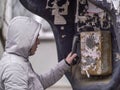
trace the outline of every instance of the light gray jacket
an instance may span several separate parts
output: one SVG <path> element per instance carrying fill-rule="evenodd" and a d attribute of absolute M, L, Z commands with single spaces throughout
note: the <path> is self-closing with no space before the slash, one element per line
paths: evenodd
<path fill-rule="evenodd" d="M 69 67 L 65 62 L 64 60 L 63 60 L 57 64 L 55 68 L 52 69 L 48 72 L 43 75 L 39 75 L 36 73 L 34 71 L 28 59 L 30 49 L 35 41 L 35 40 L 38 35 L 41 28 L 41 25 L 35 21 L 30 18 L 26 17 L 19 17 L 21 16 L 14 18 L 11 22 L 9 26 L 7 38 L 5 51 L 1 60 L 0 61 L 0 90 L 43 90 L 52 85 L 61 78 L 64 74 L 69 68 Z"/>

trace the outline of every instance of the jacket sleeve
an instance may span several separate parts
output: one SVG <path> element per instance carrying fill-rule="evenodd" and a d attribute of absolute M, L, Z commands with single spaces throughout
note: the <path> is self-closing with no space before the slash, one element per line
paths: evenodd
<path fill-rule="evenodd" d="M 64 74 L 68 69 L 69 71 L 70 66 L 66 64 L 65 60 L 60 61 L 53 69 L 52 69 L 48 72 L 44 74 L 39 76 L 39 79 L 42 84 L 44 88 L 45 89 L 50 86 L 57 82 Z"/>
<path fill-rule="evenodd" d="M 3 77 L 2 76 L 3 81 L 2 79 L 4 86 L 5 90 L 29 90 L 27 89 L 28 87 L 27 83 L 28 79 L 27 81 L 27 75 L 21 65 L 17 64 L 10 64 L 12 65 L 7 65 L 4 70 Z"/>

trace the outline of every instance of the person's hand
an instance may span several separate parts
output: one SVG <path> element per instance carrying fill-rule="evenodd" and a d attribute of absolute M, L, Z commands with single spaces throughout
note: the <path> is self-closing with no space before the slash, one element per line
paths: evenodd
<path fill-rule="evenodd" d="M 70 66 L 72 63 L 72 62 L 77 55 L 76 53 L 72 54 L 73 53 L 69 53 L 65 60 L 66 60 L 66 61 Z"/>

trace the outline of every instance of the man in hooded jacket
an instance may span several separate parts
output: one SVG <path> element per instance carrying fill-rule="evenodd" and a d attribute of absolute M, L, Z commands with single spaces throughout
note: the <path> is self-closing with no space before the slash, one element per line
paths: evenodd
<path fill-rule="evenodd" d="M 40 43 L 39 38 L 39 33 L 41 28 L 41 24 L 40 24 L 34 20 L 28 17 L 20 16 L 18 16 L 11 20 L 11 22 L 8 29 L 7 39 L 6 42 L 5 51 L 1 60 L 0 61 L 0 90 L 43 90 L 52 85 L 59 80 L 70 67 L 69 65 L 72 63 L 73 58 L 77 57 L 76 56 L 76 54 L 69 54 L 67 58 L 58 63 L 57 66 L 47 73 L 43 75 L 39 75 L 35 73 L 28 59 L 29 59 L 29 56 L 33 55 L 35 52 L 37 48 L 37 45 Z"/>

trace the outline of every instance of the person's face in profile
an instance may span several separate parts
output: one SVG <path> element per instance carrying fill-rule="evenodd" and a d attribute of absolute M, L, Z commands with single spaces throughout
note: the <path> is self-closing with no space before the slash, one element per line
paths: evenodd
<path fill-rule="evenodd" d="M 38 44 L 40 44 L 40 40 L 37 36 L 37 38 L 35 42 L 30 51 L 30 56 L 35 54 L 35 52 L 37 49 Z"/>

